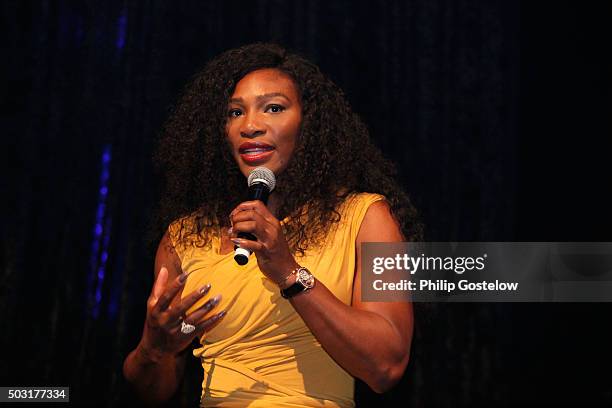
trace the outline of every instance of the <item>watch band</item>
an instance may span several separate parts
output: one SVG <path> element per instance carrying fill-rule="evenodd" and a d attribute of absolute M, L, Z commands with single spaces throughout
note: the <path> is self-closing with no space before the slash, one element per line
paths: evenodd
<path fill-rule="evenodd" d="M 284 285 L 291 277 L 292 276 L 296 274 L 297 272 L 301 267 L 302 266 L 298 266 L 289 273 L 284 279 L 282 284 L 278 286 L 284 286 Z"/>
<path fill-rule="evenodd" d="M 315 279 L 308 269 L 301 267 L 295 271 L 296 275 L 297 275 L 296 280 L 292 285 L 287 288 L 280 291 L 282 298 L 288 299 L 302 292 L 310 290 L 315 285 Z"/>

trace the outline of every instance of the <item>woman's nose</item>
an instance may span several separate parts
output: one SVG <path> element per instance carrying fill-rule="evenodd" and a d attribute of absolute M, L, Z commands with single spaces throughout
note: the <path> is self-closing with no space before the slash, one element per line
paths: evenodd
<path fill-rule="evenodd" d="M 265 125 L 261 121 L 259 117 L 255 114 L 250 114 L 245 116 L 244 120 L 240 129 L 241 136 L 250 138 L 260 136 L 265 134 Z"/>

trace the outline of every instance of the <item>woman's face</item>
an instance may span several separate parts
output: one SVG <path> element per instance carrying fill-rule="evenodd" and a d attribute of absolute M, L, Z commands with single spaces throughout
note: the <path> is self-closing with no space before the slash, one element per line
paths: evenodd
<path fill-rule="evenodd" d="M 276 69 L 262 69 L 251 72 L 242 78 L 236 85 L 235 90 L 229 101 L 226 132 L 231 148 L 232 154 L 242 173 L 246 176 L 256 167 L 265 166 L 274 172 L 277 176 L 285 170 L 294 151 L 301 124 L 302 111 L 296 86 L 290 77 Z"/>

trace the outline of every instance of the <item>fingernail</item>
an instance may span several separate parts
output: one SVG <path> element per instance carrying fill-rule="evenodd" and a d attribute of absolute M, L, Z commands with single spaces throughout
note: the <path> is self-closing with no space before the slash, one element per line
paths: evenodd
<path fill-rule="evenodd" d="M 219 319 L 225 316 L 227 312 L 225 311 L 227 310 L 224 310 L 222 311 L 216 315 L 216 318 Z"/>
<path fill-rule="evenodd" d="M 179 277 L 179 281 L 181 284 L 185 283 L 185 282 L 187 279 L 188 274 L 186 273 L 182 273 Z"/>
<path fill-rule="evenodd" d="M 242 240 L 237 238 L 230 238 L 230 239 L 234 244 L 239 245 L 242 243 Z"/>
<path fill-rule="evenodd" d="M 207 284 L 205 285 L 201 288 L 199 292 L 200 294 L 204 294 L 204 293 L 208 292 L 211 287 L 211 285 L 209 284 Z"/>
<path fill-rule="evenodd" d="M 210 302 L 210 306 L 212 307 L 218 304 L 221 298 L 221 295 L 217 295 L 211 299 Z"/>

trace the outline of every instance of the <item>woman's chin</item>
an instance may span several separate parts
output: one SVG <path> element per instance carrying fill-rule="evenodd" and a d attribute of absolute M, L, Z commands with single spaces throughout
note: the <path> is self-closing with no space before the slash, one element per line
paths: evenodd
<path fill-rule="evenodd" d="M 268 161 L 258 164 L 251 164 L 241 163 L 240 168 L 241 171 L 245 177 L 248 177 L 253 170 L 258 167 L 265 167 L 272 171 L 277 177 L 279 175 L 278 170 L 279 166 L 274 163 L 270 161 Z"/>

